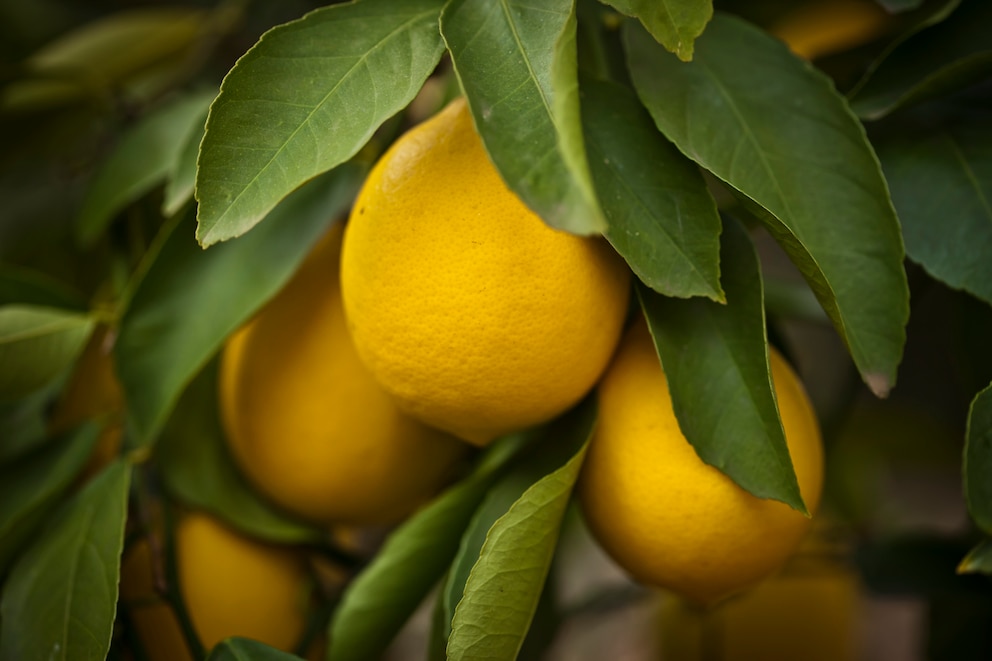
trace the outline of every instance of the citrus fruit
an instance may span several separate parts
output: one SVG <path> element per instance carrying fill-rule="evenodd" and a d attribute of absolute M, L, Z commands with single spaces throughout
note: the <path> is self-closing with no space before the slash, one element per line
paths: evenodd
<path fill-rule="evenodd" d="M 811 520 L 781 502 L 753 497 L 715 467 L 705 464 L 681 433 L 672 407 L 668 386 L 645 322 L 641 321 L 630 329 L 598 389 L 599 421 L 580 479 L 580 499 L 592 533 L 609 554 L 638 581 L 674 591 L 695 602 L 710 604 L 752 585 L 780 567 L 797 548 Z M 771 350 L 772 375 L 786 437 L 802 495 L 810 513 L 817 509 L 823 478 L 823 452 L 818 423 L 801 382 L 778 353 Z"/>
<path fill-rule="evenodd" d="M 508 189 L 487 155 L 464 99 L 457 99 L 439 113 L 401 136 L 376 164 L 356 200 L 346 230 L 342 259 L 342 288 L 346 315 L 359 355 L 386 390 L 395 396 L 401 407 L 423 421 L 481 446 L 501 435 L 547 421 L 570 407 L 592 388 L 606 366 L 619 338 L 627 308 L 629 281 L 627 266 L 602 239 L 581 237 L 550 228 Z"/>
<path fill-rule="evenodd" d="M 211 516 L 195 511 L 182 517 L 175 530 L 175 551 L 180 590 L 192 624 L 206 651 L 229 636 L 248 637 L 285 651 L 293 650 L 304 632 L 312 585 L 305 556 L 293 549 L 260 542 L 233 531 Z M 154 590 L 151 555 L 147 542 L 142 539 L 128 551 L 122 569 L 121 599 L 149 656 L 153 661 L 191 658 L 173 611 Z"/>
<path fill-rule="evenodd" d="M 222 418 L 232 455 L 251 483 L 273 502 L 302 517 L 322 523 L 373 524 L 394 522 L 428 499 L 449 480 L 465 449 L 464 444 L 403 414 L 365 369 L 351 343 L 342 312 L 338 273 L 342 229 L 338 225 L 323 238 L 285 288 L 261 312 L 227 341 L 223 354 L 219 389 Z"/>
<path fill-rule="evenodd" d="M 868 43 L 884 34 L 891 22 L 889 14 L 873 0 L 817 0 L 798 6 L 769 28 L 769 32 L 785 42 L 795 54 L 810 60 L 836 53 Z"/>

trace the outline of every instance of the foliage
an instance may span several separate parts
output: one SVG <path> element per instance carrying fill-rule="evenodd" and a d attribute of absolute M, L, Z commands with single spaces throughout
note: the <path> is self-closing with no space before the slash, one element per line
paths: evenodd
<path fill-rule="evenodd" d="M 860 569 L 874 591 L 914 595 L 930 603 L 928 650 L 937 658 L 988 658 L 988 608 L 992 595 L 992 349 L 992 5 L 982 0 L 877 0 L 887 27 L 869 40 L 805 62 L 774 36 L 777 23 L 805 4 L 782 0 L 547 0 L 391 0 L 177 3 L 120 11 L 108 0 L 0 3 L 0 195 L 0 659 L 98 659 L 134 644 L 115 605 L 121 551 L 134 537 L 168 535 L 174 507 L 203 508 L 248 534 L 301 548 L 336 565 L 346 586 L 321 584 L 310 639 L 328 636 L 330 660 L 380 655 L 421 602 L 436 599 L 433 656 L 507 658 L 548 643 L 570 611 L 543 585 L 554 583 L 560 529 L 595 421 L 590 401 L 539 429 L 506 438 L 478 457 L 456 484 L 405 522 L 355 552 L 332 535 L 287 516 L 252 491 L 224 451 L 214 395 L 215 357 L 224 340 L 280 290 L 327 227 L 344 216 L 369 166 L 402 130 L 434 113 L 454 94 L 465 94 L 488 153 L 509 188 L 554 228 L 607 239 L 638 277 L 636 305 L 649 319 L 683 431 L 698 453 L 750 492 L 804 509 L 786 451 L 766 359 L 769 341 L 795 360 L 812 393 L 828 439 L 828 505 L 849 526 Z M 85 470 L 100 419 L 57 435 L 49 426 L 51 409 L 88 338 L 107 327 L 126 400 L 124 447 L 109 465 Z M 875 521 L 880 512 L 911 507 L 878 493 L 879 463 L 896 471 L 913 460 L 946 479 L 949 456 L 958 509 L 971 523 L 939 539 L 905 540 Z M 864 411 L 913 411 L 951 431 L 944 436 L 895 432 L 895 423 L 852 444 L 853 422 Z M 210 658 L 274 659 L 294 657 L 236 637 L 215 648 Z M 745 431 L 730 440 L 718 431 L 730 424 Z M 947 633 L 955 616 L 969 635 Z"/>

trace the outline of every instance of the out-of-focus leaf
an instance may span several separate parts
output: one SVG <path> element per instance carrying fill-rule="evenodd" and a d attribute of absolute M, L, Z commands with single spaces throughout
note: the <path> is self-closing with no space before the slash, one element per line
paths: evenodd
<path fill-rule="evenodd" d="M 992 577 L 992 539 L 987 539 L 980 543 L 968 553 L 958 566 L 958 573 L 981 573 Z"/>
<path fill-rule="evenodd" d="M 480 553 L 465 583 L 464 593 L 455 610 L 447 647 L 448 657 L 458 659 L 515 659 L 520 651 L 537 608 L 558 540 L 561 523 L 582 464 L 595 421 L 594 400 L 588 399 L 549 432 L 548 442 L 541 445 L 545 460 L 536 455 L 531 462 L 558 467 L 534 482 L 489 529 Z"/>
<path fill-rule="evenodd" d="M 272 29 L 229 71 L 211 108 L 200 150 L 195 193 L 199 204 L 197 237 L 203 246 L 244 234 L 267 215 L 283 197 L 311 178 L 348 160 L 366 143 L 378 127 L 412 100 L 444 52 L 437 21 L 444 0 L 366 0 L 321 8 L 298 20 Z"/>
<path fill-rule="evenodd" d="M 394 531 L 372 561 L 347 588 L 331 622 L 329 661 L 360 661 L 381 655 L 395 635 L 443 574 L 455 555 L 463 530 L 477 507 L 510 460 L 517 456 L 525 436 L 511 436 L 500 440 L 487 451 L 472 474 L 440 496 Z"/>
<path fill-rule="evenodd" d="M 691 61 L 693 54 L 694 41 L 703 31 L 713 13 L 712 0 L 603 0 L 608 4 L 627 16 L 636 17 L 657 41 L 684 61 Z"/>
<path fill-rule="evenodd" d="M 988 581 L 986 577 L 955 573 L 960 561 L 968 552 L 970 545 L 966 540 L 919 534 L 865 543 L 858 548 L 855 559 L 864 584 L 871 592 L 884 595 L 923 597 L 927 599 L 942 598 L 982 597 L 989 599 Z"/>
<path fill-rule="evenodd" d="M 105 659 L 110 646 L 117 603 L 120 560 L 123 544 L 131 466 L 119 459 L 106 469 L 65 505 L 13 567 L 0 600 L 0 661 L 25 661 L 33 659 L 86 660 Z"/>
<path fill-rule="evenodd" d="M 162 215 L 171 216 L 178 212 L 184 204 L 193 197 L 199 146 L 204 134 L 207 111 L 205 107 L 199 121 L 194 121 L 189 133 L 182 142 L 181 147 L 171 169 L 167 174 L 167 179 L 162 206 Z"/>
<path fill-rule="evenodd" d="M 745 230 L 737 221 L 727 219 L 722 240 L 721 261 L 727 298 L 726 305 L 701 299 L 681 300 L 666 298 L 639 287 L 641 303 L 669 384 L 673 408 L 681 430 L 703 461 L 720 469 L 740 486 L 757 497 L 777 499 L 800 511 L 806 511 L 791 461 L 772 388 L 766 336 L 762 282 L 758 258 Z"/>
<path fill-rule="evenodd" d="M 212 250 L 202 251 L 192 236 L 191 219 L 181 224 L 169 237 L 138 287 L 124 316 L 115 348 L 120 376 L 128 403 L 130 421 L 139 444 L 150 442 L 184 388 L 221 345 L 225 338 L 245 321 L 287 282 L 315 242 L 349 205 L 360 182 L 363 168 L 348 164 L 315 179 L 288 196 L 270 215 L 270 222 L 251 235 Z"/>
<path fill-rule="evenodd" d="M 988 29 L 992 22 L 992 4 L 983 0 L 969 0 L 962 2 L 948 2 L 921 24 L 920 28 L 890 47 L 870 69 L 851 93 L 851 106 L 859 116 L 871 120 L 881 118 L 903 107 L 956 90 L 988 77 L 992 72 L 992 41 L 988 37 Z"/>
<path fill-rule="evenodd" d="M 215 646 L 206 661 L 302 661 L 298 656 L 278 650 L 260 642 L 245 638 L 233 637 L 225 640 Z"/>
<path fill-rule="evenodd" d="M 207 13 L 199 9 L 175 7 L 137 9 L 115 13 L 76 28 L 48 44 L 27 60 L 25 68 L 29 78 L 16 81 L 0 92 L 0 109 L 7 111 L 31 112 L 73 101 L 86 96 L 100 97 L 141 82 L 142 77 L 161 76 L 163 67 L 176 69 L 185 65 L 204 30 Z"/>
<path fill-rule="evenodd" d="M 685 154 L 734 188 L 797 264 L 845 342 L 866 384 L 881 397 L 893 387 L 904 344 L 909 310 L 903 248 L 899 225 L 876 157 L 862 127 L 825 76 L 790 53 L 782 43 L 738 19 L 718 13 L 697 41 L 694 62 L 683 63 L 660 47 L 643 29 L 628 23 L 625 38 L 628 60 L 637 92 L 664 134 Z"/>
<path fill-rule="evenodd" d="M 632 94 L 619 85 L 589 80 L 582 80 L 583 118 L 590 163 L 600 200 L 608 221 L 607 238 L 645 284 L 665 295 L 679 297 L 703 296 L 723 302 L 724 296 L 720 283 L 719 247 L 720 221 L 716 205 L 697 166 L 685 157 L 657 131 L 650 117 Z"/>
<path fill-rule="evenodd" d="M 970 407 L 967 426 L 963 465 L 965 493 L 971 515 L 980 528 L 987 533 L 992 534 L 992 456 L 992 383 L 974 397 Z"/>
<path fill-rule="evenodd" d="M 56 308 L 84 312 L 87 308 L 85 300 L 76 292 L 61 282 L 42 272 L 17 267 L 0 263 L 0 305 L 17 304 Z"/>
<path fill-rule="evenodd" d="M 99 426 L 91 423 L 62 438 L 53 440 L 50 444 L 22 458 L 0 471 L 0 578 L 6 574 L 7 567 L 24 545 L 39 528 L 47 515 L 85 464 L 91 453 L 99 434 Z"/>
<path fill-rule="evenodd" d="M 53 399 L 55 391 L 59 385 L 59 380 L 55 380 L 48 386 L 38 390 L 23 398 L 11 401 L 0 401 L 0 466 L 15 459 L 40 446 L 47 440 L 47 425 L 46 418 L 48 406 Z"/>
<path fill-rule="evenodd" d="M 916 9 L 920 7 L 923 4 L 924 0 L 876 0 L 881 6 L 891 13 L 899 13 Z"/>
<path fill-rule="evenodd" d="M 0 307 L 0 365 L 4 366 L 0 374 L 0 400 L 17 398 L 26 395 L 48 383 L 69 366 L 82 349 L 94 326 L 94 320 L 88 315 L 51 308 L 23 305 L 7 305 Z"/>
<path fill-rule="evenodd" d="M 907 254 L 914 261 L 922 265 L 931 275 L 952 287 L 962 289 L 992 303 L 992 174 L 992 127 L 987 120 L 966 123 L 958 121 L 936 128 L 923 128 L 900 134 L 876 145 L 902 225 Z"/>
<path fill-rule="evenodd" d="M 250 535 L 279 543 L 315 542 L 321 539 L 324 533 L 279 511 L 259 497 L 239 473 L 227 449 L 218 413 L 216 364 L 212 364 L 202 371 L 187 389 L 163 430 L 156 452 L 165 488 L 177 499 L 196 509 L 207 511 Z"/>
<path fill-rule="evenodd" d="M 202 117 L 203 113 L 213 97 L 212 93 L 205 92 L 180 97 L 152 112 L 128 130 L 94 176 L 83 202 L 77 222 L 77 236 L 84 246 L 92 243 L 120 211 L 164 181 L 167 174 L 172 170 L 182 148 L 184 139 Z"/>
<path fill-rule="evenodd" d="M 441 18 L 441 30 L 479 132 L 492 159 L 510 189 L 551 226 L 583 235 L 605 231 L 605 221 L 597 202 L 586 159 L 579 108 L 576 49 L 576 20 L 572 0 L 551 0 L 535 5 L 517 0 L 453 0 L 447 4 Z"/>

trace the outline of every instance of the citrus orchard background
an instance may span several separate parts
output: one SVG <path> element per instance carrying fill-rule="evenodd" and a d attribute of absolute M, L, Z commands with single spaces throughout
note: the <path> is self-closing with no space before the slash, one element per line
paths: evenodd
<path fill-rule="evenodd" d="M 980 0 L 606 0 L 361 0 L 349 3 L 47 1 L 1 4 L 0 191 L 0 660 L 246 658 L 988 659 L 992 651 L 992 350 L 992 106 L 992 6 Z"/>

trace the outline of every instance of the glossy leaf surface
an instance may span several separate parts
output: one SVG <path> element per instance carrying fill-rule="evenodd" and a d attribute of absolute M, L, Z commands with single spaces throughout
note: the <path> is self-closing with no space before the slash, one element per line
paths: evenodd
<path fill-rule="evenodd" d="M 627 16 L 636 17 L 657 41 L 684 61 L 692 60 L 694 41 L 703 31 L 713 13 L 712 0 L 603 0 L 608 4 Z"/>

